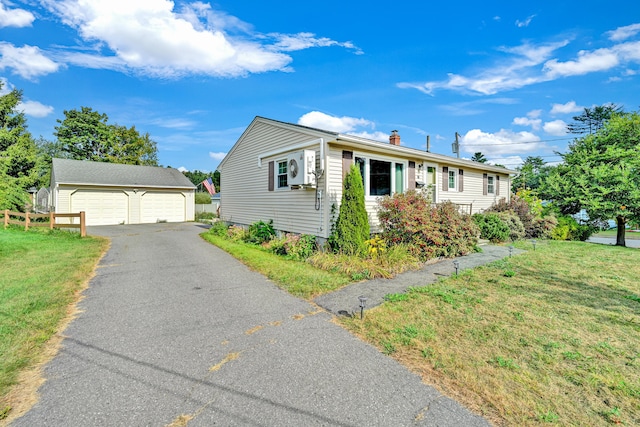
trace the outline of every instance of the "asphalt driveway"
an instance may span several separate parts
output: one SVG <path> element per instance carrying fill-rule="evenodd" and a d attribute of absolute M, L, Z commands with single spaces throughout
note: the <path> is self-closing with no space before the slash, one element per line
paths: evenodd
<path fill-rule="evenodd" d="M 20 426 L 165 426 L 185 416 L 191 426 L 487 426 L 487 422 L 421 382 L 420 378 L 331 322 L 332 315 L 307 302 L 292 297 L 221 250 L 203 241 L 198 235 L 203 230 L 197 223 L 91 227 L 88 233 L 112 238 L 112 246 L 101 262 L 80 306 L 82 313 L 67 328 L 60 353 L 47 365 L 40 400 L 29 412 L 11 425 Z"/>

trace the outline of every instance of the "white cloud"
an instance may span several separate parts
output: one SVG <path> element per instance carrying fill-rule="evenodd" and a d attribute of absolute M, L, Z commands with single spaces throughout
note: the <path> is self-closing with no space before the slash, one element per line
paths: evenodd
<path fill-rule="evenodd" d="M 318 111 L 312 111 L 301 116 L 298 120 L 298 124 L 306 126 L 341 133 L 350 133 L 360 127 L 374 127 L 374 123 L 363 118 L 357 118 L 345 116 L 339 117 L 331 116 Z"/>
<path fill-rule="evenodd" d="M 448 80 L 422 83 L 398 83 L 397 86 L 401 88 L 414 88 L 430 95 L 437 89 L 444 89 L 489 95 L 508 90 L 514 89 L 549 80 L 549 78 L 535 69 L 547 61 L 556 50 L 567 45 L 570 40 L 564 40 L 559 42 L 536 45 L 528 43 L 519 46 L 508 48 L 500 48 L 503 52 L 512 55 L 507 60 L 493 67 L 488 68 L 471 77 L 450 73 Z"/>
<path fill-rule="evenodd" d="M 221 161 L 225 157 L 227 153 L 223 152 L 209 152 L 209 157 L 214 160 Z"/>
<path fill-rule="evenodd" d="M 272 46 L 273 50 L 286 52 L 295 51 L 315 47 L 323 47 L 338 46 L 355 50 L 357 54 L 362 54 L 364 53 L 351 42 L 338 42 L 325 37 L 318 38 L 312 33 L 282 34 L 278 33 L 269 34 L 278 41 Z"/>
<path fill-rule="evenodd" d="M 570 101 L 564 104 L 552 104 L 552 108 L 550 114 L 554 115 L 559 114 L 568 114 L 577 112 L 582 111 L 584 107 L 577 105 L 575 101 Z"/>
<path fill-rule="evenodd" d="M 544 145 L 538 136 L 530 132 L 525 131 L 519 132 L 515 132 L 506 129 L 502 129 L 498 132 L 494 133 L 488 133 L 478 129 L 472 129 L 462 136 L 461 143 L 461 149 L 467 153 L 474 153 L 480 151 L 488 157 L 502 156 L 507 154 L 520 153 L 529 153 L 541 149 Z"/>
<path fill-rule="evenodd" d="M 349 135 L 351 135 L 359 137 L 378 141 L 389 142 L 389 135 L 390 134 L 379 131 L 371 132 L 361 131 L 363 132 L 349 132 Z"/>
<path fill-rule="evenodd" d="M 25 45 L 24 47 L 17 47 L 9 43 L 4 42 L 0 42 L 0 69 L 12 69 L 14 74 L 17 74 L 26 79 L 32 80 L 39 76 L 48 74 L 57 71 L 61 66 L 44 55 L 41 50 L 37 47 Z"/>
<path fill-rule="evenodd" d="M 35 19 L 34 15 L 30 12 L 23 9 L 6 9 L 4 4 L 0 1 L 0 28 L 5 27 L 24 27 L 31 26 Z"/>
<path fill-rule="evenodd" d="M 487 163 L 493 165 L 502 165 L 510 169 L 514 169 L 522 165 L 524 161 L 521 156 L 506 156 L 502 157 L 498 157 L 494 158 L 488 160 Z"/>
<path fill-rule="evenodd" d="M 516 19 L 515 25 L 520 28 L 528 26 L 536 15 L 535 14 L 528 17 L 524 20 L 523 21 L 517 20 Z"/>
<path fill-rule="evenodd" d="M 39 118 L 48 116 L 53 113 L 54 109 L 52 106 L 45 105 L 39 102 L 35 101 L 26 101 L 19 103 L 16 107 L 18 111 L 22 111 L 26 115 Z"/>
<path fill-rule="evenodd" d="M 189 170 L 183 166 L 181 166 L 177 168 L 177 170 L 184 173 L 184 172 L 188 172 Z"/>
<path fill-rule="evenodd" d="M 410 88 L 419 90 L 426 94 L 433 95 L 435 91 L 442 89 L 461 92 L 490 95 L 531 85 L 567 77 L 607 71 L 622 67 L 626 70 L 631 69 L 630 64 L 640 64 L 640 41 L 619 42 L 640 33 L 640 23 L 621 28 L 608 33 L 610 41 L 614 42 L 611 46 L 592 50 L 581 50 L 572 58 L 566 60 L 559 57 L 560 49 L 569 45 L 570 40 L 566 39 L 558 42 L 537 44 L 527 42 L 519 46 L 511 47 L 504 47 L 497 49 L 507 55 L 506 59 L 501 59 L 493 65 L 484 68 L 474 74 L 468 75 L 449 73 L 447 79 L 439 81 L 417 82 L 401 82 L 396 85 L 401 88 Z"/>
<path fill-rule="evenodd" d="M 616 66 L 620 63 L 620 57 L 616 52 L 611 49 L 604 48 L 593 51 L 580 51 L 576 60 L 561 62 L 556 59 L 549 60 L 544 65 L 543 69 L 546 75 L 553 79 L 559 77 L 563 77 L 577 75 L 583 75 L 592 72 L 603 71 L 608 70 Z"/>
<path fill-rule="evenodd" d="M 637 24 L 633 24 L 626 26 L 620 27 L 614 30 L 610 31 L 606 33 L 609 37 L 610 40 L 615 41 L 620 41 L 625 40 L 636 35 L 636 34 L 640 32 L 640 23 L 635 23 Z"/>
<path fill-rule="evenodd" d="M 512 124 L 518 125 L 521 126 L 530 126 L 534 130 L 539 130 L 541 125 L 542 121 L 541 119 L 532 119 L 528 117 L 516 117 L 515 119 L 514 117 Z"/>
<path fill-rule="evenodd" d="M 198 74 L 222 77 L 232 77 L 271 71 L 290 71 L 291 57 L 284 52 L 318 46 L 339 46 L 358 50 L 349 42 L 342 43 L 308 33 L 289 35 L 278 34 L 268 35 L 253 33 L 251 26 L 236 18 L 215 10 L 207 3 L 195 2 L 184 5 L 181 10 L 174 10 L 174 2 L 167 0 L 128 1 L 76 0 L 46 0 L 45 4 L 51 12 L 56 13 L 66 25 L 76 29 L 83 39 L 99 48 L 95 55 L 84 52 L 67 52 L 64 58 L 75 64 L 89 67 L 114 69 L 123 71 L 130 70 L 146 75 L 161 77 L 176 77 L 189 74 Z"/>
<path fill-rule="evenodd" d="M 553 120 L 555 121 L 546 122 L 543 127 L 543 129 L 547 134 L 555 136 L 565 136 L 568 132 L 567 127 L 567 123 L 562 120 Z"/>

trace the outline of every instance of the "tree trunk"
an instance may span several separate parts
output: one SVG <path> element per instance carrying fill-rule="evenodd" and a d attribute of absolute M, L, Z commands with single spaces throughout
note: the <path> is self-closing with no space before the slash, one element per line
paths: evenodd
<path fill-rule="evenodd" d="M 625 237 L 625 229 L 626 221 L 624 217 L 620 216 L 616 217 L 617 223 L 617 230 L 616 245 L 619 246 L 626 246 Z"/>

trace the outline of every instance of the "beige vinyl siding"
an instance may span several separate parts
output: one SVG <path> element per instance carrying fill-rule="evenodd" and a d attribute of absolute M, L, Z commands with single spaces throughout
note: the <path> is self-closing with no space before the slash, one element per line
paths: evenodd
<path fill-rule="evenodd" d="M 274 161 L 274 166 L 277 167 L 277 161 L 286 159 L 287 151 L 262 159 L 260 168 L 258 164 L 258 156 L 314 140 L 322 135 L 315 136 L 257 121 L 234 147 L 225 162 L 221 175 L 221 216 L 226 221 L 247 226 L 255 222 L 273 220 L 275 228 L 280 231 L 301 233 L 327 237 L 325 209 L 319 211 L 315 210 L 315 189 L 278 189 L 276 183 L 274 191 L 268 191 L 269 173 L 269 162 Z M 319 145 L 307 148 L 316 150 L 316 165 L 319 165 Z M 323 178 L 319 182 L 322 187 Z"/>
<path fill-rule="evenodd" d="M 491 194 L 483 195 L 483 177 L 484 171 L 462 167 L 464 179 L 464 188 L 462 192 L 458 191 L 442 191 L 442 182 L 443 176 L 442 169 L 444 165 L 441 164 L 437 166 L 437 198 L 438 202 L 450 201 L 457 204 L 464 205 L 460 208 L 468 212 L 471 204 L 472 213 L 476 213 L 484 211 L 500 199 L 504 198 L 509 200 L 510 194 L 510 180 L 508 175 L 500 175 L 500 180 L 499 195 Z M 451 166 L 447 166 L 458 171 L 461 167 Z M 489 174 L 496 177 L 496 174 Z"/>

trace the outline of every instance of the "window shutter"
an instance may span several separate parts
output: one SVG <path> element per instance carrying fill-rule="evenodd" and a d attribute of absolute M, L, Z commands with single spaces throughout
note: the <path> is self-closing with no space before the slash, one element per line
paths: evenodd
<path fill-rule="evenodd" d="M 500 177 L 498 176 L 496 176 L 495 185 L 495 195 L 498 196 L 499 196 L 500 182 Z"/>
<path fill-rule="evenodd" d="M 416 188 L 415 181 L 415 162 L 413 161 L 409 161 L 408 164 L 408 189 L 414 189 Z"/>
<path fill-rule="evenodd" d="M 268 191 L 274 191 L 274 170 L 275 166 L 274 165 L 274 161 L 270 161 L 268 165 Z"/>
<path fill-rule="evenodd" d="M 488 195 L 488 175 L 487 173 L 483 173 L 483 195 Z"/>
<path fill-rule="evenodd" d="M 463 192 L 464 190 L 464 179 L 463 169 L 459 169 L 458 174 L 459 175 L 458 180 L 459 180 L 458 185 L 458 190 L 459 192 Z"/>
<path fill-rule="evenodd" d="M 444 166 L 442 169 L 442 191 L 448 191 L 448 179 L 449 181 L 448 174 L 448 167 Z"/>
<path fill-rule="evenodd" d="M 353 162 L 353 152 L 351 151 L 343 151 L 342 154 L 342 173 L 343 179 L 344 179 L 349 171 L 351 166 Z"/>

